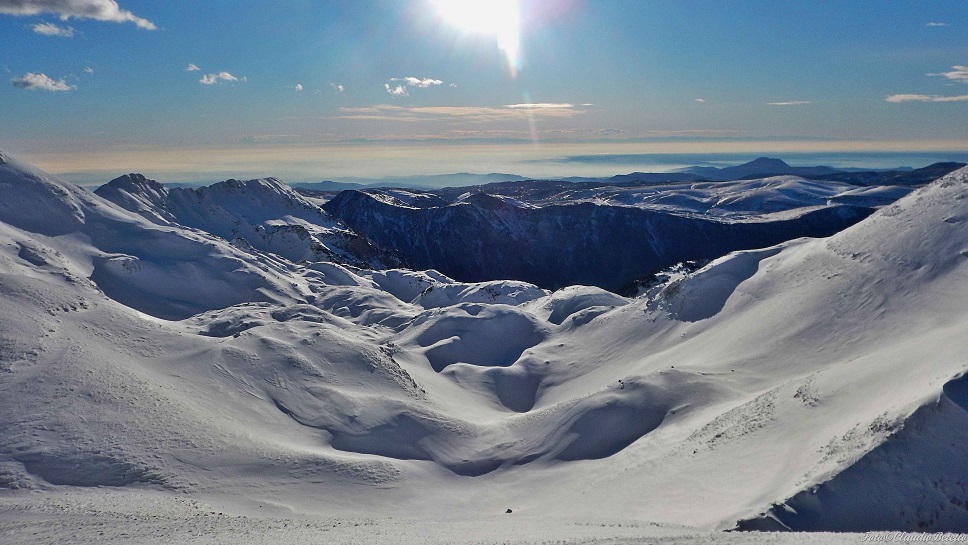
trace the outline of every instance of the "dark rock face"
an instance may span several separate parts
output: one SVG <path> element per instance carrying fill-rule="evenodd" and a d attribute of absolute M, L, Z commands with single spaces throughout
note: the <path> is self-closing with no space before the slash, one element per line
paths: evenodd
<path fill-rule="evenodd" d="M 793 238 L 829 236 L 867 217 L 873 210 L 847 206 L 829 206 L 786 219 L 773 221 L 726 221 L 631 207 L 585 203 L 524 207 L 482 192 L 447 206 L 418 208 L 400 206 L 373 197 L 362 191 L 344 191 L 323 206 L 329 213 L 380 248 L 394 251 L 407 266 L 417 269 L 434 268 L 455 279 L 467 282 L 511 278 L 530 282 L 551 290 L 577 284 L 598 286 L 611 291 L 682 261 L 715 258 L 735 250 L 767 247 Z"/>

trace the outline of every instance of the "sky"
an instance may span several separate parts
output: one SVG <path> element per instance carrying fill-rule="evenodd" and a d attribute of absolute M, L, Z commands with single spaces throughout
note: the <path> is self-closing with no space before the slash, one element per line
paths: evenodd
<path fill-rule="evenodd" d="M 198 181 L 275 175 L 289 182 L 457 172 L 507 172 L 538 177 L 610 175 L 651 167 L 653 171 L 685 165 L 675 154 L 773 155 L 915 152 L 968 154 L 968 6 L 964 0 L 799 0 L 795 2 L 744 0 L 295 0 L 280 2 L 250 0 L 0 0 L 0 62 L 6 82 L 0 81 L 0 148 L 74 181 L 92 183 L 134 170 L 164 181 Z"/>

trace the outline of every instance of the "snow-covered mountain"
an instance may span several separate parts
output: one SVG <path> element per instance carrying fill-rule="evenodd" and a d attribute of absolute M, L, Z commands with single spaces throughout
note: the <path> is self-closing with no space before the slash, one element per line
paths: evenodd
<path fill-rule="evenodd" d="M 839 183 L 815 182 L 792 176 L 731 183 L 699 183 L 622 187 L 572 184 L 565 182 L 509 183 L 428 193 L 391 190 L 343 191 L 323 206 L 328 212 L 380 248 L 392 248 L 406 265 L 414 269 L 435 268 L 451 277 L 471 282 L 507 278 L 521 279 L 551 289 L 577 284 L 592 285 L 616 291 L 679 262 L 717 258 L 731 251 L 764 247 L 803 236 L 829 236 L 871 214 L 874 206 L 889 203 L 910 189 L 890 192 L 859 194 L 857 187 Z"/>
<path fill-rule="evenodd" d="M 384 520 L 438 520 L 499 515 L 487 526 L 528 530 L 536 541 L 561 532 L 548 521 L 566 521 L 568 536 L 586 535 L 585 525 L 628 540 L 746 526 L 861 530 L 968 531 L 968 467 L 960 460 L 968 419 L 964 391 L 968 346 L 968 169 L 959 170 L 830 237 L 798 239 L 724 255 L 697 271 L 677 274 L 636 300 L 584 285 L 550 292 L 518 280 L 461 284 L 436 271 L 363 270 L 325 261 L 299 266 L 288 258 L 236 245 L 168 218 L 158 203 L 120 206 L 4 155 L 0 167 L 0 469 L 0 538 L 25 543 L 24 527 L 43 536 L 53 512 L 62 513 L 76 539 L 94 541 L 131 511 L 167 537 L 236 528 L 236 515 L 322 531 L 319 517 L 367 517 L 355 539 L 378 538 Z M 503 198 L 471 196 L 455 208 L 518 215 Z M 168 516 L 183 522 L 159 527 Z"/>
<path fill-rule="evenodd" d="M 201 188 L 169 188 L 140 174 L 129 174 L 113 180 L 97 189 L 96 194 L 155 223 L 166 225 L 177 224 L 202 230 L 231 241 L 236 240 L 262 251 L 276 254 L 292 261 L 336 261 L 365 266 L 390 266 L 395 262 L 371 247 L 361 237 L 341 226 L 315 204 L 275 178 L 268 178 L 245 181 L 229 180 Z"/>

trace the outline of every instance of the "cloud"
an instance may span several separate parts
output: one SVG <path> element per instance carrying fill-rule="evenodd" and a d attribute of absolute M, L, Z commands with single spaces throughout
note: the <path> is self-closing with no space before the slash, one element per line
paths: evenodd
<path fill-rule="evenodd" d="M 813 104 L 811 101 L 785 101 L 783 102 L 768 102 L 767 105 L 776 106 L 793 106 Z"/>
<path fill-rule="evenodd" d="M 185 70 L 191 72 L 196 71 L 200 71 L 199 67 L 193 63 L 189 63 Z"/>
<path fill-rule="evenodd" d="M 543 134 L 554 136 L 560 135 L 573 136 L 589 136 L 605 137 L 619 135 L 624 135 L 628 134 L 627 131 L 621 129 L 607 128 L 586 128 L 584 129 L 551 129 L 542 131 Z"/>
<path fill-rule="evenodd" d="M 968 101 L 968 95 L 954 96 L 924 95 L 918 94 L 898 94 L 894 95 L 891 95 L 885 98 L 885 101 L 893 103 L 912 102 L 931 102 L 935 103 L 956 102 Z"/>
<path fill-rule="evenodd" d="M 235 82 L 246 81 L 246 78 L 238 78 L 227 72 L 222 72 L 216 73 L 211 73 L 203 76 L 199 81 L 201 83 L 207 85 L 211 85 L 221 82 L 219 81 Z"/>
<path fill-rule="evenodd" d="M 300 92 L 303 90 L 303 86 L 300 84 L 296 84 L 294 88 L 294 89 L 296 92 Z"/>
<path fill-rule="evenodd" d="M 83 72 L 90 75 L 94 74 L 94 69 L 91 67 L 89 66 L 84 68 Z"/>
<path fill-rule="evenodd" d="M 927 74 L 929 76 L 939 76 L 955 81 L 968 84 L 968 66 L 961 66 L 957 65 L 952 67 L 952 71 L 948 72 Z"/>
<path fill-rule="evenodd" d="M 21 77 L 11 79 L 13 86 L 18 88 L 30 90 L 44 90 L 53 92 L 62 91 L 69 91 L 77 88 L 76 86 L 68 85 L 63 79 L 59 80 L 55 80 L 42 73 L 28 73 Z"/>
<path fill-rule="evenodd" d="M 331 88 L 337 93 L 343 93 L 345 89 L 343 85 L 342 84 L 330 83 Z"/>
<path fill-rule="evenodd" d="M 118 23 L 131 22 L 144 29 L 153 30 L 157 28 L 155 24 L 148 20 L 137 16 L 129 11 L 121 9 L 115 0 L 0 0 L 0 13 L 23 16 L 36 15 L 44 13 L 51 13 L 55 14 L 65 21 L 71 18 L 86 19 Z"/>
<path fill-rule="evenodd" d="M 924 26 L 931 27 L 942 27 L 947 26 L 947 23 L 943 22 L 929 22 Z"/>
<path fill-rule="evenodd" d="M 504 108 L 514 109 L 537 110 L 545 110 L 568 109 L 574 108 L 574 104 L 564 103 L 522 103 L 520 104 L 515 104 L 505 105 Z"/>
<path fill-rule="evenodd" d="M 396 96 L 410 96 L 406 89 L 403 85 L 398 85 L 394 87 L 391 87 L 390 84 L 384 84 L 386 91 L 390 94 Z"/>
<path fill-rule="evenodd" d="M 406 107 L 385 104 L 370 107 L 350 108 L 341 108 L 339 119 L 398 121 L 406 122 L 419 121 L 448 121 L 457 120 L 474 123 L 528 120 L 536 117 L 555 118 L 572 118 L 585 112 L 569 104 L 526 104 L 506 105 L 502 107 L 442 106 Z"/>
<path fill-rule="evenodd" d="M 257 135 L 249 135 L 241 137 L 237 140 L 241 144 L 269 144 L 292 143 L 298 142 L 300 138 L 298 135 L 282 134 L 259 134 Z"/>
<path fill-rule="evenodd" d="M 391 78 L 390 82 L 404 82 L 408 86 L 413 87 L 426 88 L 432 86 L 442 85 L 444 81 L 429 78 L 421 79 L 414 77 L 406 77 L 404 78 Z"/>
<path fill-rule="evenodd" d="M 886 97 L 884 101 L 892 103 L 915 102 L 943 103 L 968 101 L 968 95 L 949 96 L 941 95 L 907 94 L 894 94 Z M 936 73 L 929 73 L 928 76 L 934 76 L 943 77 L 952 81 L 968 84 L 968 66 L 959 65 L 955 65 L 950 72 Z"/>
<path fill-rule="evenodd" d="M 706 100 L 701 98 L 697 98 L 693 100 L 698 103 L 705 103 L 706 101 Z"/>
<path fill-rule="evenodd" d="M 427 88 L 433 86 L 438 86 L 445 83 L 441 80 L 429 78 L 403 77 L 401 78 L 390 78 L 389 83 L 385 83 L 384 87 L 389 94 L 396 96 L 409 96 L 408 88 Z"/>
<path fill-rule="evenodd" d="M 69 26 L 62 27 L 52 23 L 39 23 L 31 26 L 31 29 L 36 33 L 49 36 L 54 36 L 70 38 L 74 36 L 74 28 Z"/>

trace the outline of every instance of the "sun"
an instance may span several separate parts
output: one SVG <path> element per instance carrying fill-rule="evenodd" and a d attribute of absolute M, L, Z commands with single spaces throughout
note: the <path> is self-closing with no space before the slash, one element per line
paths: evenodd
<path fill-rule="evenodd" d="M 520 43 L 521 21 L 519 0 L 430 0 L 443 21 L 469 33 L 490 35 L 495 37 L 499 48 L 504 54 L 513 78 L 520 67 Z"/>

